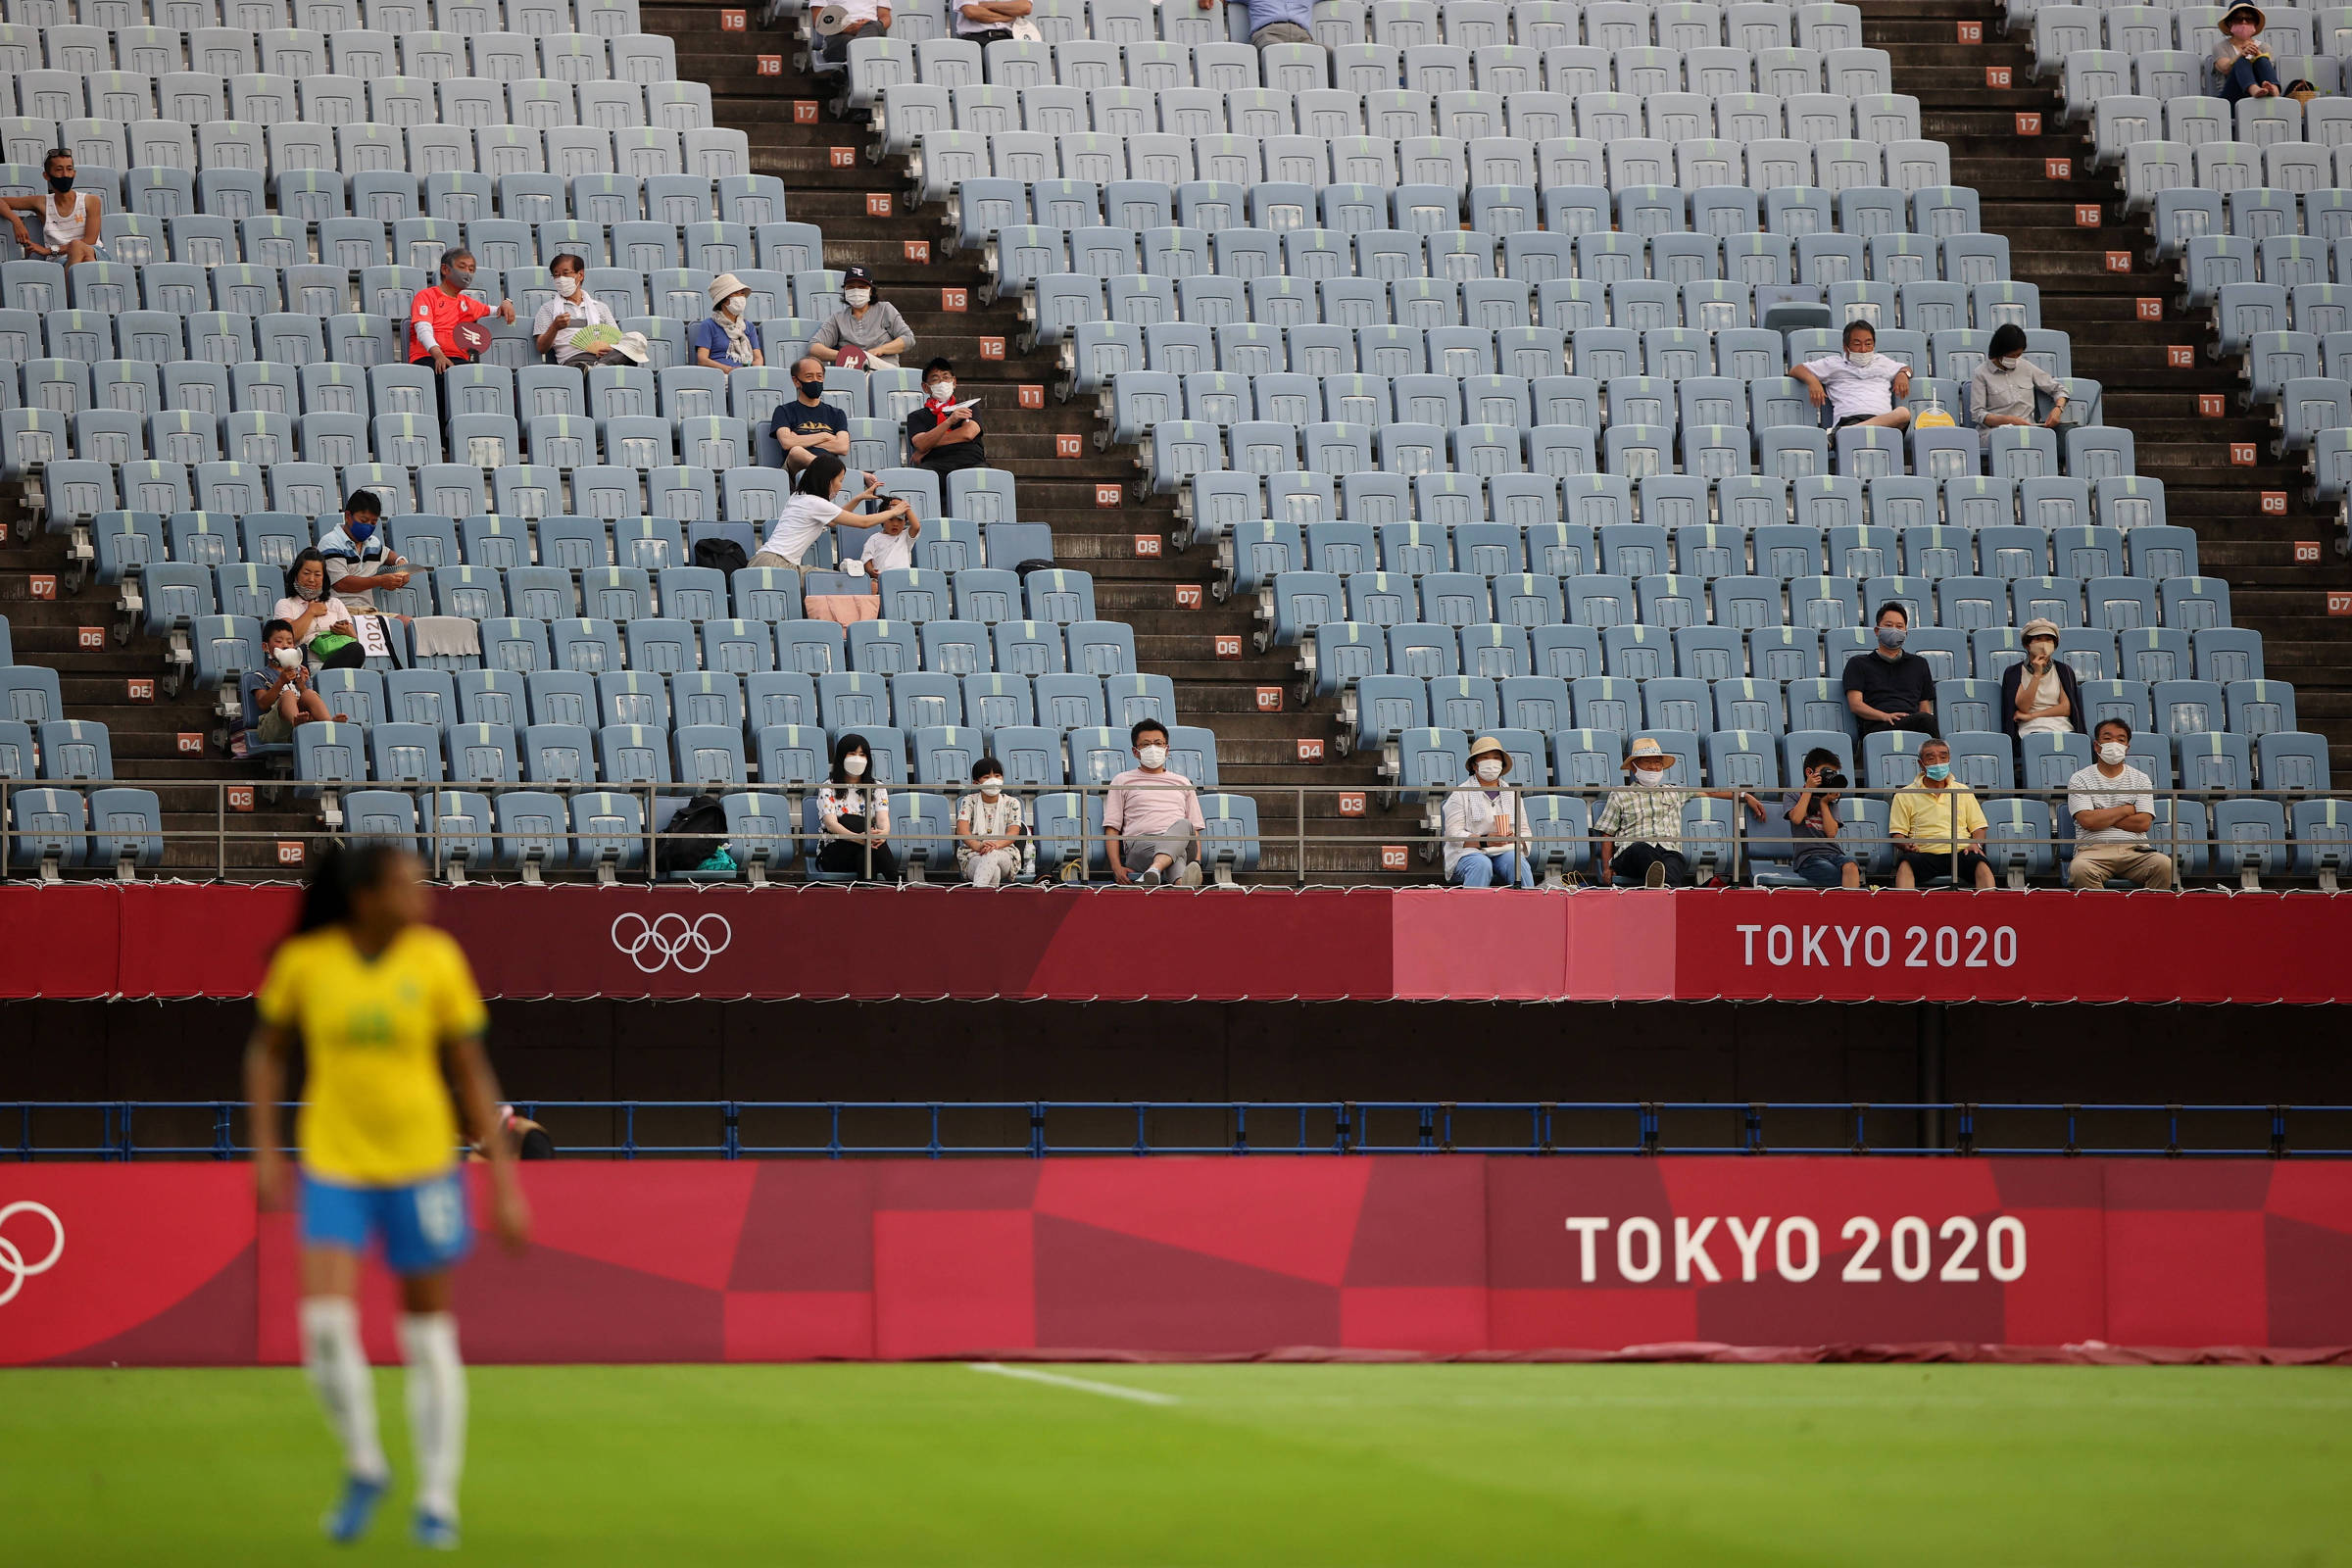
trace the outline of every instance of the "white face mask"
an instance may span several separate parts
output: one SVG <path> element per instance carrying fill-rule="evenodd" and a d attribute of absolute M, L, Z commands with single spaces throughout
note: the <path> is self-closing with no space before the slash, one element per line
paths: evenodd
<path fill-rule="evenodd" d="M 1147 745 L 1140 748 L 1138 754 L 1142 765 L 1148 769 L 1157 769 L 1164 765 L 1168 749 L 1163 745 Z"/>
<path fill-rule="evenodd" d="M 866 758 L 858 755 L 853 755 L 844 759 L 842 764 L 843 771 L 849 778 L 856 779 L 863 776 L 866 770 Z"/>
<path fill-rule="evenodd" d="M 1994 364 L 1997 368 L 2003 371 L 2014 370 L 2020 363 L 2020 357 L 2012 356 L 1995 360 Z"/>
<path fill-rule="evenodd" d="M 995 800 L 1003 791 L 1003 780 L 998 778 L 989 778 L 981 781 L 979 785 L 979 792 L 984 798 Z"/>
<path fill-rule="evenodd" d="M 2120 765 L 2127 760 L 2129 753 L 2126 744 L 2109 742 L 2098 746 L 2098 756 L 2100 760 L 2109 765 Z"/>
<path fill-rule="evenodd" d="M 1867 368 L 1875 362 L 1876 356 L 1875 351 L 1848 351 L 1845 356 L 1849 364 L 1857 368 Z"/>
<path fill-rule="evenodd" d="M 944 403 L 953 399 L 956 385 L 952 379 L 930 382 L 928 389 L 930 396 L 936 401 Z"/>
<path fill-rule="evenodd" d="M 846 305 L 854 309 L 863 308 L 870 303 L 872 296 L 870 290 L 860 288 L 845 290 L 842 297 Z"/>
<path fill-rule="evenodd" d="M 289 646 L 271 649 L 271 658 L 280 667 L 292 668 L 300 662 L 301 654 L 297 648 Z"/>
<path fill-rule="evenodd" d="M 556 279 L 557 290 L 564 299 L 574 299 L 580 294 L 582 284 L 579 277 L 563 274 Z"/>
<path fill-rule="evenodd" d="M 1647 769 L 1637 767 L 1635 771 L 1635 779 L 1639 785 L 1648 787 L 1659 787 L 1665 784 L 1671 768 Z"/>
<path fill-rule="evenodd" d="M 729 317 L 739 317 L 743 314 L 745 307 L 744 301 L 739 298 L 731 298 L 722 303 L 722 310 Z"/>
<path fill-rule="evenodd" d="M 1474 764 L 1477 777 L 1484 782 L 1493 783 L 1502 776 L 1503 769 L 1502 764 L 1497 759 L 1482 759 Z"/>

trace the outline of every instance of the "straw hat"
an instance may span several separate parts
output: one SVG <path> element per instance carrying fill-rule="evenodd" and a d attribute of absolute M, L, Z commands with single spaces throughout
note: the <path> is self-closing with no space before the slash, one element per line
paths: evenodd
<path fill-rule="evenodd" d="M 1511 765 L 1511 755 L 1494 736 L 1481 736 L 1473 744 L 1468 760 L 1474 768 L 1478 759 L 1487 756 L 1494 756 L 1501 760 L 1504 775 L 1509 772 Z"/>
<path fill-rule="evenodd" d="M 731 272 L 722 272 L 712 279 L 709 287 L 710 303 L 715 308 L 733 294 L 749 292 L 749 286 L 745 284 Z"/>
<path fill-rule="evenodd" d="M 1643 736 L 1634 739 L 1624 765 L 1625 770 L 1630 773 L 1638 761 L 1649 759 L 1663 760 L 1671 764 L 1674 759 L 1653 737 Z"/>

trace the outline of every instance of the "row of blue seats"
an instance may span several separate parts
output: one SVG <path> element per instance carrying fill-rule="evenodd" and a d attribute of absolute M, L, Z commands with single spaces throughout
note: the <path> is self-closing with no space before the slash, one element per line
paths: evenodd
<path fill-rule="evenodd" d="M 1567 523 L 1516 523 L 1505 499 L 1500 521 L 1483 521 L 1476 483 L 1451 475 L 1424 475 L 1418 510 L 1444 518 L 1447 500 L 1466 502 L 1462 520 L 1307 523 L 1264 519 L 1202 530 L 1216 540 L 1221 572 L 1230 591 L 1249 593 L 1283 572 L 1301 568 L 1346 576 L 1376 570 L 1418 578 L 1458 571 L 1494 580 L 1535 570 L 1549 580 L 1601 571 L 1633 579 L 1670 571 L 1714 586 L 1750 581 L 1806 597 L 1844 597 L 1815 582 L 1861 582 L 1905 574 L 1928 582 L 1948 603 L 1955 584 L 2062 576 L 2102 584 L 2119 579 L 2154 583 L 2195 574 L 2195 535 L 2186 528 L 2046 527 L 2033 524 L 1936 524 L 1907 530 L 1817 527 L 1778 521 L 1747 529 L 1737 523 L 1617 523 L 1594 529 Z M 1704 492 L 1685 488 L 1695 516 L 1705 513 Z M 1652 512 L 1668 510 L 1653 489 Z M 2099 603 L 2106 588 L 2091 588 L 2088 600 Z M 2077 480 L 2074 506 L 2087 502 Z"/>
<path fill-rule="evenodd" d="M 1311 30 L 1317 47 L 1329 49 L 1369 42 L 1403 48 L 1440 43 L 1475 50 L 1506 42 L 1539 49 L 1574 41 L 1581 31 L 1616 48 L 1644 42 L 1654 25 L 1658 42 L 1669 48 L 1689 47 L 1714 24 L 1728 27 L 1733 43 L 1761 49 L 1794 39 L 1815 48 L 1848 47 L 1861 40 L 1861 14 L 1855 5 L 1774 1 L 1764 4 L 1675 3 L 1671 0 L 1316 0 L 1311 11 Z"/>
<path fill-rule="evenodd" d="M 189 128 L 221 119 L 264 126 L 299 121 L 331 126 L 368 122 L 401 128 L 432 122 L 469 130 L 520 127 L 528 131 L 581 125 L 608 130 L 652 127 L 683 132 L 711 126 L 710 87 L 700 82 L 615 80 L 513 82 L 464 75 L 394 74 L 369 78 L 327 73 L 322 65 L 289 73 L 269 57 L 272 44 L 280 57 L 323 49 L 325 39 L 283 34 L 263 42 L 265 73 L 149 72 L 54 68 L 0 76 L 0 122 L 22 118 L 36 123 L 123 125 L 123 147 L 134 164 L 194 169 L 194 140 L 131 129 L 159 120 Z"/>
<path fill-rule="evenodd" d="M 50 34 L 59 48 L 74 48 L 74 24 L 84 28 L 130 29 L 151 26 L 179 32 L 222 24 L 258 31 L 293 25 L 321 32 L 360 27 L 395 33 L 438 28 L 466 34 L 506 30 L 536 36 L 578 31 L 605 37 L 640 31 L 638 0 L 7 0 L 6 24 Z M 95 65 L 72 61 L 70 69 L 98 69 Z"/>
<path fill-rule="evenodd" d="M 607 255 L 602 229 L 643 219 L 684 227 L 719 221 L 753 230 L 760 258 L 778 270 L 797 272 L 818 263 L 790 255 L 814 225 L 785 227 L 785 196 L 780 179 L 773 175 L 559 174 L 540 172 L 422 173 L 405 169 L 290 171 L 269 181 L 258 169 L 212 169 L 199 173 L 153 165 L 119 172 L 94 165 L 76 172 L 76 189 L 98 192 L 107 210 L 100 228 L 107 252 L 117 261 L 166 260 L 172 235 L 161 226 L 180 219 L 207 218 L 238 225 L 224 237 L 217 226 L 195 225 L 185 229 L 190 254 L 170 258 L 210 263 L 236 257 L 240 237 L 251 247 L 242 259 L 259 264 L 293 265 L 276 247 L 320 240 L 313 225 L 355 218 L 382 224 L 420 219 L 465 222 L 496 218 L 535 225 L 577 221 L 584 228 L 560 230 L 557 237 L 599 260 Z M 0 164 L 0 196 L 45 193 L 40 162 Z M 366 237 L 365 229 L 337 229 L 319 254 L 327 261 L 349 256 L 348 246 Z"/>
<path fill-rule="evenodd" d="M 2208 142 L 2196 146 L 2161 140 L 2141 140 L 2125 146 L 2122 164 L 2128 211 L 2138 212 L 2151 207 L 2168 189 L 2190 188 L 2223 195 L 2261 186 L 2298 195 L 2352 186 L 2352 164 L 2343 163 L 2336 151 L 2307 143 L 2280 143 L 2264 150 L 2233 142 Z"/>
<path fill-rule="evenodd" d="M 1341 473 L 1375 467 L 1404 477 L 1450 470 L 1492 477 L 1530 473 L 1563 478 L 1600 472 L 1638 478 L 1683 472 L 1702 480 L 1734 479 L 1765 468 L 1770 477 L 1798 480 L 1832 471 L 1861 481 L 1906 473 L 1940 481 L 1984 475 L 2008 482 L 2060 475 L 2057 433 L 2040 426 L 2004 426 L 1985 435 L 1962 426 L 1905 432 L 1886 426 L 1848 425 L 1831 433 L 1809 424 L 1752 430 L 1741 424 L 1676 430 L 1672 424 L 1614 424 L 1604 431 L 1596 454 L 1591 429 L 1567 426 L 1461 425 L 1449 431 L 1434 424 L 1400 422 L 1373 427 L 1329 422 L 1298 427 L 1280 421 L 1251 421 L 1223 429 L 1207 421 L 1163 419 L 1144 430 L 1135 460 L 1153 493 L 1175 493 L 1200 472 L 1221 469 L 1277 475 L 1304 468 Z M 2079 425 L 2066 431 L 2067 475 L 2091 482 L 2134 474 L 2134 445 L 2129 429 Z"/>
<path fill-rule="evenodd" d="M 413 569 L 429 571 L 466 566 L 502 571 L 540 565 L 576 573 L 615 565 L 652 573 L 663 606 L 673 605 L 671 584 L 710 580 L 668 577 L 672 570 L 691 570 L 691 542 L 679 522 L 663 518 L 607 519 L 551 515 L 532 520 L 514 516 L 395 514 L 383 519 L 388 544 Z M 193 512 L 169 514 L 117 512 L 96 515 L 89 531 L 100 582 L 112 583 L 167 561 L 216 567 L 247 564 L 266 570 L 254 580 L 268 586 L 267 569 L 284 570 L 296 555 L 342 526 L 339 512 L 312 519 L 285 513 L 249 513 L 241 516 Z M 1053 532 L 1046 524 L 974 521 L 950 515 L 924 519 L 914 543 L 915 566 L 939 574 L 992 565 L 1009 570 L 1053 561 Z M 738 617 L 758 619 L 797 619 L 802 596 L 789 571 L 746 567 L 734 574 L 732 605 Z M 872 528 L 840 525 L 818 536 L 808 557 L 812 565 L 858 562 Z M 221 581 L 219 602 L 235 613 L 254 613 L 240 599 L 246 578 Z M 722 601 L 729 587 L 722 578 L 715 586 Z"/>
<path fill-rule="evenodd" d="M 0 409 L 32 408 L 69 416 L 95 409 L 146 416 L 173 410 L 216 419 L 235 415 L 377 416 L 391 415 L 438 418 L 437 388 L 424 366 L 329 364 L 293 368 L 257 362 L 234 366 L 183 360 L 158 365 L 136 360 L 86 361 L 32 355 L 15 362 L 16 374 L 0 373 Z M 542 364 L 522 368 L 478 364 L 454 367 L 442 380 L 456 416 L 612 417 L 655 416 L 677 421 L 721 416 L 766 426 L 778 405 L 793 397 L 790 366 L 745 368 L 729 372 L 690 365 L 655 369 L 600 366 L 584 377 L 578 369 Z M 896 388 L 878 395 L 896 399 Z"/>
<path fill-rule="evenodd" d="M 2037 75 L 2051 75 L 2075 54 L 2112 51 L 2133 54 L 2167 49 L 2211 56 L 2216 20 L 2203 14 L 2212 7 L 2202 4 L 2179 9 L 2135 4 L 2109 9 L 2076 4 L 2036 5 L 2030 14 Z M 2282 6 L 2266 12 L 2261 36 L 2277 54 L 2338 54 L 2336 19 L 2343 13 L 2334 8 L 2314 12 Z M 2352 44 L 2352 27 L 2347 27 L 2343 41 Z"/>
<path fill-rule="evenodd" d="M 1971 479 L 1744 476 L 1712 481 L 1694 475 L 1468 475 L 1432 473 L 1413 477 L 1361 470 L 1273 473 L 1206 471 L 1194 475 L 1177 497 L 1181 538 L 1218 534 L 1250 521 L 1286 520 L 1311 530 L 1346 523 L 1381 528 L 1414 519 L 1444 527 L 1491 519 L 1525 530 L 1527 568 L 1566 577 L 1607 563 L 1593 545 L 1594 531 L 1642 521 L 1674 531 L 1710 523 L 1743 533 L 1789 522 L 1826 541 L 1832 574 L 1863 578 L 1901 573 L 1920 576 L 2009 573 L 2002 556 L 1980 561 L 1963 542 L 1971 532 L 2017 523 L 2052 530 L 2097 525 L 2122 531 L 2132 544 L 2122 573 L 2152 578 L 2197 573 L 2193 533 L 2168 524 L 2163 481 L 2130 474 L 2088 483 L 2075 478 Z M 1308 564 L 1324 570 L 1446 569 L 1439 557 L 1374 558 L 1359 534 L 1324 532 L 1328 545 L 1356 544 L 1353 557 L 1317 558 L 1317 533 L 1307 533 Z M 1710 576 L 1733 572 L 1731 558 L 1714 554 L 1732 535 L 1690 535 L 1694 555 L 1651 553 L 1645 571 L 1669 569 Z M 1940 526 L 1968 532 L 1937 537 L 1923 531 Z M 2111 570 L 2063 575 L 2114 575 Z"/>
<path fill-rule="evenodd" d="M 2177 141 L 2192 147 L 2211 141 L 2235 140 L 2257 148 L 2279 142 L 2308 142 L 2329 150 L 2352 141 L 2352 107 L 2339 98 L 2315 98 L 2308 108 L 2290 98 L 2244 98 L 2233 107 L 2224 99 L 2196 94 L 2165 96 L 2132 91 L 2128 82 L 2097 97 L 2088 110 L 2098 165 L 2106 168 L 2120 161 L 2126 148 L 2133 142 L 2157 139 Z"/>
<path fill-rule="evenodd" d="M 9 831 L 6 852 L 0 860 L 19 870 L 100 868 L 122 877 L 162 864 L 164 854 L 160 798 L 150 789 L 113 786 L 87 792 L 51 788 L 11 790 L 4 826 Z M 0 762 L 12 744 L 0 722 Z"/>
<path fill-rule="evenodd" d="M 2091 117 L 2091 108 L 2102 96 L 2131 94 L 2169 103 L 2218 89 L 2210 64 L 2211 56 L 2172 48 L 2167 44 L 2141 51 L 2088 48 L 2067 57 L 2061 70 L 2042 72 L 2061 75 L 2067 104 L 2065 120 L 2077 123 Z M 2332 96 L 2339 92 L 2345 59 L 2341 53 L 2286 49 L 2272 56 L 2276 68 L 2296 74 L 2281 80 L 2309 79 L 2318 91 Z M 2192 12 L 2183 12 L 2178 18 L 2199 43 L 2214 39 L 2217 27 L 2192 25 Z M 2226 131 L 2233 128 L 2225 104 L 2219 126 Z M 2036 69 L 2054 67 L 2056 62 L 2039 61 Z M 2299 114 L 2293 123 L 2299 133 L 2304 127 Z"/>
<path fill-rule="evenodd" d="M 2045 618 L 2057 625 L 2124 633 L 2161 627 L 2191 632 L 2230 625 L 2228 583 L 2207 577 L 2076 579 L 2071 577 L 1948 577 L 1937 583 L 1919 578 L 1798 577 L 1785 586 L 1778 578 L 1727 576 L 1713 581 L 1662 573 L 1639 578 L 1597 572 L 1564 578 L 1533 573 L 1505 574 L 1491 581 L 1476 572 L 1434 573 L 1419 577 L 1388 572 L 1334 573 L 1292 568 L 1265 578 L 1256 607 L 1264 646 L 1298 646 L 1326 621 L 1533 628 L 1570 623 L 1597 630 L 1638 624 L 1669 631 L 1711 624 L 1740 632 L 1789 625 L 1820 631 L 1863 628 L 1879 606 L 1903 604 L 1911 625 L 1971 632 Z"/>
<path fill-rule="evenodd" d="M 365 80 L 407 74 L 430 80 L 471 76 L 502 82 L 544 79 L 573 86 L 586 82 L 616 80 L 640 84 L 676 79 L 675 44 L 667 35 L 643 33 L 411 32 L 404 36 L 369 28 L 320 30 L 229 26 L 107 28 L 85 24 L 9 31 L 9 59 L 25 59 L 36 31 L 47 68 L 90 74 L 117 69 L 159 76 L 181 73 L 217 76 L 332 73 Z M 266 55 L 263 34 L 272 34 L 273 53 Z"/>
<path fill-rule="evenodd" d="M 2178 257 L 2190 239 L 2209 234 L 2229 234 L 2256 240 L 2296 232 L 2330 243 L 2352 233 L 2352 189 L 2336 188 L 2301 192 L 2251 186 L 2225 193 L 2187 188 L 2165 189 L 2157 194 L 2152 209 L 2157 257 Z"/>
<path fill-rule="evenodd" d="M 1876 649 L 1875 636 L 1859 628 L 1769 627 L 1744 632 L 1712 625 L 1671 629 L 1636 624 L 1602 628 L 1569 625 L 1532 627 L 1325 621 L 1298 651 L 1307 686 L 1318 695 L 1345 698 L 1357 680 L 1392 673 L 1427 680 L 1462 675 L 1495 680 L 1534 676 L 1572 682 L 1600 675 L 1630 682 L 1674 676 L 1710 682 L 1751 680 L 1794 692 L 1801 683 L 1824 682 L 1816 694 L 1834 708 L 1843 705 L 1838 684 L 1849 659 Z M 2192 633 L 2170 627 L 2118 634 L 2073 627 L 2061 630 L 2057 655 L 2085 682 L 2119 679 L 2148 684 L 2193 677 L 2223 686 L 2265 678 L 2261 637 L 2249 629 L 2214 627 Z M 2025 655 L 2018 631 L 2005 625 L 1975 631 L 1914 625 L 1904 648 L 1924 660 L 1937 681 L 1968 679 L 1994 683 Z M 1838 727 L 1823 719 L 1810 727 Z"/>
<path fill-rule="evenodd" d="M 964 725 L 988 731 L 1042 726 L 1056 730 L 1128 727 L 1146 717 L 1173 725 L 1178 718 L 1170 677 L 1154 674 L 965 674 L 911 669 L 887 675 L 850 669 L 812 675 L 799 670 L 680 670 L 665 677 L 646 670 L 319 670 L 314 686 L 336 717 L 363 725 L 420 724 L 436 727 L 494 722 L 521 732 L 530 726 L 633 724 L 663 728 L 700 724 L 733 725 L 755 737 L 770 726 L 814 726 L 836 732 L 868 724 L 911 730 Z M 988 659 L 986 638 L 964 646 L 984 667 Z M 970 661 L 943 658 L 933 662 L 951 670 Z"/>
<path fill-rule="evenodd" d="M 1921 736 L 1900 731 L 1868 736 L 1857 749 L 1847 729 L 1700 732 L 1637 726 L 1633 731 L 1583 729 L 1542 731 L 1501 727 L 1479 732 L 1453 728 L 1449 724 L 1389 732 L 1382 749 L 1381 773 L 1407 805 L 1425 803 L 1468 779 L 1466 748 L 1472 734 L 1489 734 L 1513 758 L 1509 776 L 1517 788 L 1605 789 L 1625 783 L 1624 754 L 1629 735 L 1655 740 L 1676 764 L 1669 778 L 1686 786 L 1765 791 L 1803 777 L 1803 759 L 1816 748 L 1836 753 L 1842 771 L 1870 790 L 1898 790 L 1918 778 Z M 2134 735 L 2131 760 L 2160 787 L 2225 796 L 2311 793 L 2328 788 L 2328 742 L 2317 734 L 2278 732 L 2254 740 L 2235 734 Z M 1954 779 L 1984 795 L 2061 791 L 2074 773 L 2093 764 L 2091 743 L 2082 735 L 2027 735 L 2020 746 L 2000 730 L 1962 732 L 1946 729 L 1943 738 L 1953 753 Z M 2257 760 L 2273 772 L 2257 774 Z"/>
<path fill-rule="evenodd" d="M 1751 93 L 1752 72 L 1729 55 L 1708 66 L 1706 83 L 1685 86 L 1669 63 L 1643 50 L 1614 63 L 1613 76 L 1642 85 L 1562 92 L 1540 89 L 1422 91 L 1192 87 L 1152 90 L 1124 86 L 1050 85 L 1008 90 L 989 83 L 901 83 L 872 110 L 873 148 L 883 158 L 909 153 L 922 136 L 945 129 L 976 134 L 1236 136 L 1254 139 L 1444 136 L 1466 142 L 1504 135 L 1531 144 L 1572 135 L 1602 139 L 1644 135 L 1672 142 L 1719 136 L 1740 143 L 1788 137 L 1815 143 L 1861 137 L 1886 142 L 1920 138 L 1919 101 L 1905 94 Z M 1268 175 L 1308 154 L 1286 143 L 1266 151 Z"/>

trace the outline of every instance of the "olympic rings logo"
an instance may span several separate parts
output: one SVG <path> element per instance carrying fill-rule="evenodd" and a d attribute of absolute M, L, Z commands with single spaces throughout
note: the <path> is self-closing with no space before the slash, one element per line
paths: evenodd
<path fill-rule="evenodd" d="M 691 921 L 676 912 L 665 912 L 651 920 L 632 910 L 618 915 L 612 926 L 612 944 L 644 973 L 651 975 L 672 965 L 683 974 L 699 973 L 731 944 L 732 930 L 725 918 L 715 913 L 704 914 Z"/>
<path fill-rule="evenodd" d="M 4 1236 L 0 1236 L 0 1276 L 6 1276 L 6 1284 L 0 1287 L 0 1305 L 5 1305 L 19 1294 L 27 1278 L 47 1272 L 60 1260 L 64 1244 L 63 1225 L 55 1212 L 43 1204 L 30 1200 L 18 1200 L 0 1207 L 0 1228 L 20 1212 L 36 1213 L 46 1220 L 53 1232 L 53 1240 L 45 1256 L 36 1262 L 27 1262 L 22 1250 Z"/>

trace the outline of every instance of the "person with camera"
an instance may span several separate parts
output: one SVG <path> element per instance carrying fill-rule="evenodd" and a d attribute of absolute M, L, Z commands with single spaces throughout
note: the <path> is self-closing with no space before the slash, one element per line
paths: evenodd
<path fill-rule="evenodd" d="M 982 432 L 971 409 L 956 405 L 956 380 L 953 364 L 945 358 L 934 358 L 924 369 L 925 402 L 906 417 L 906 430 L 910 444 L 920 465 L 942 474 L 988 466 Z"/>
<path fill-rule="evenodd" d="M 1877 649 L 1850 657 L 1843 671 L 1843 688 L 1849 710 L 1855 716 L 1861 736 L 1903 729 L 1932 736 L 1940 734 L 1934 707 L 1935 681 L 1933 668 L 1924 658 L 1904 651 L 1909 615 L 1902 603 L 1890 601 L 1881 606 L 1874 619 Z"/>
<path fill-rule="evenodd" d="M 1815 886 L 1858 889 L 1864 884 L 1860 864 L 1837 840 L 1840 825 L 1834 807 L 1850 782 L 1840 769 L 1837 753 L 1825 747 L 1815 747 L 1804 758 L 1802 787 L 1785 794 L 1782 805 L 1793 843 L 1793 871 Z"/>

